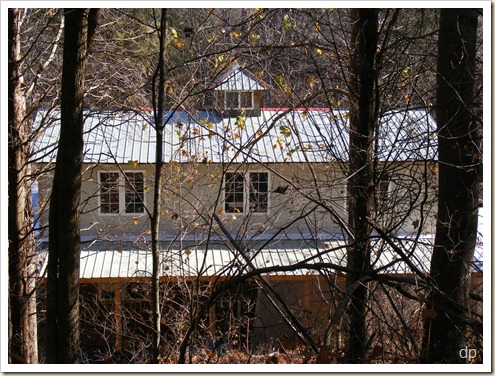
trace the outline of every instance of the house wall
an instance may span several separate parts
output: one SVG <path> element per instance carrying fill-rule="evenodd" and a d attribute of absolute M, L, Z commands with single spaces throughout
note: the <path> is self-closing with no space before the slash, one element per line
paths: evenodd
<path fill-rule="evenodd" d="M 313 234 L 318 236 L 343 235 L 346 221 L 346 180 L 343 172 L 344 166 L 332 162 L 325 164 L 286 163 L 262 165 L 223 165 L 210 163 L 166 164 L 163 171 L 163 189 L 162 193 L 160 235 L 169 237 L 178 236 L 202 237 L 206 234 L 222 235 L 216 224 L 211 225 L 211 215 L 214 211 L 232 234 L 245 236 L 266 235 L 277 233 L 294 236 Z M 150 226 L 148 214 L 101 214 L 99 208 L 99 194 L 98 171 L 142 171 L 146 175 L 145 190 L 145 205 L 152 212 L 154 170 L 152 165 L 131 164 L 119 165 L 104 164 L 95 166 L 85 166 L 82 189 L 81 206 L 81 235 L 85 241 L 100 236 L 122 240 L 137 241 L 148 239 Z M 397 232 L 413 232 L 418 225 L 421 215 L 419 209 L 424 202 L 424 212 L 428 219 L 423 230 L 434 231 L 434 203 L 436 196 L 434 173 L 427 173 L 433 177 L 426 191 L 424 165 L 408 163 L 394 166 L 387 199 L 384 204 L 387 214 L 376 213 L 376 220 L 388 229 L 398 222 Z M 222 174 L 226 171 L 269 171 L 269 209 L 267 213 L 240 214 L 223 212 Z M 51 177 L 48 173 L 40 182 L 40 206 L 50 196 Z M 41 218 L 41 223 L 47 223 L 47 209 Z M 276 193 L 277 189 L 286 188 L 285 193 Z M 433 164 L 427 168 L 434 170 Z M 208 230 L 213 227 L 213 234 Z"/>

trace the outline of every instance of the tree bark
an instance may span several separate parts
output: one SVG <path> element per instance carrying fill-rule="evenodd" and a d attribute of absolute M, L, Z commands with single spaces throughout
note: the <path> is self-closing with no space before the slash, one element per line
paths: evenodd
<path fill-rule="evenodd" d="M 159 235 L 160 213 L 161 189 L 161 175 L 163 164 L 163 142 L 164 120 L 165 98 L 165 79 L 166 75 L 165 58 L 165 49 L 167 26 L 167 10 L 162 8 L 158 33 L 159 39 L 159 52 L 157 68 L 153 80 L 153 95 L 155 95 L 153 102 L 156 132 L 156 148 L 153 209 L 151 220 L 152 254 L 152 283 L 153 345 L 152 343 L 153 354 L 152 359 L 153 363 L 158 363 L 160 355 L 161 329 L 160 286 L 159 282 L 160 274 L 160 251 L 158 233 Z M 156 81 L 158 78 L 158 86 Z"/>
<path fill-rule="evenodd" d="M 422 358 L 423 362 L 443 362 L 454 363 L 466 361 L 459 357 L 459 350 L 465 346 L 466 326 L 464 322 L 468 300 L 468 289 L 476 241 L 479 198 L 479 190 L 481 159 L 481 126 L 475 115 L 473 103 L 475 90 L 475 61 L 477 34 L 478 11 L 474 9 L 442 9 L 440 13 L 440 23 L 438 44 L 437 77 L 437 113 L 439 165 L 439 193 L 435 243 L 431 264 L 430 274 L 436 286 L 430 297 L 428 314 L 425 318 L 425 329 Z"/>
<path fill-rule="evenodd" d="M 352 9 L 351 14 L 353 25 L 351 40 L 351 50 L 350 83 L 351 87 L 350 110 L 349 168 L 348 189 L 348 213 L 349 227 L 352 233 L 348 250 L 347 267 L 360 271 L 348 274 L 348 287 L 363 279 L 370 268 L 370 236 L 371 228 L 366 219 L 370 212 L 373 188 L 373 135 L 377 125 L 377 102 L 375 98 L 376 78 L 376 69 L 375 62 L 377 50 L 378 30 L 378 9 Z M 365 285 L 360 285 L 353 293 L 350 299 L 347 334 L 346 362 L 351 363 L 365 363 L 365 357 L 367 338 L 366 329 L 367 291 Z"/>
<path fill-rule="evenodd" d="M 26 102 L 24 78 L 22 74 L 21 63 L 20 28 L 20 13 L 18 8 L 8 8 L 8 38 L 9 56 L 8 67 L 9 71 L 8 92 L 8 157 L 9 161 L 8 174 L 8 199 L 9 281 L 9 354 L 15 362 L 30 363 L 38 363 L 36 301 L 35 265 L 32 259 L 35 254 L 35 245 L 33 231 L 31 187 L 30 175 L 31 169 L 28 159 L 30 148 L 30 128 L 26 116 Z"/>
<path fill-rule="evenodd" d="M 47 357 L 48 363 L 77 363 L 79 359 L 80 344 L 79 323 L 79 274 L 80 252 L 80 216 L 79 209 L 81 185 L 83 141 L 83 114 L 84 74 L 88 48 L 96 23 L 97 11 L 88 9 L 65 9 L 65 23 L 61 100 L 61 129 L 54 175 L 49 214 L 49 246 L 47 288 Z"/>

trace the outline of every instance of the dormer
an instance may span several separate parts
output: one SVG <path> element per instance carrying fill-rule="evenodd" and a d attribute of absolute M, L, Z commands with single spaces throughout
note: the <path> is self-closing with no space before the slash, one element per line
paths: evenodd
<path fill-rule="evenodd" d="M 245 69 L 242 69 L 238 63 L 230 68 L 216 80 L 213 87 L 215 102 L 215 107 L 221 111 L 226 116 L 237 116 L 241 110 L 246 116 L 260 116 L 261 102 L 261 92 L 268 90 L 270 86 L 258 78 L 252 73 Z"/>

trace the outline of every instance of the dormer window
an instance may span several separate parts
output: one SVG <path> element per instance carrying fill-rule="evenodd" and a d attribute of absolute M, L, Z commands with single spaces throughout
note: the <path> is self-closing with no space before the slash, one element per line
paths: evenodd
<path fill-rule="evenodd" d="M 254 91 L 225 91 L 225 109 L 229 110 L 246 109 L 254 109 Z"/>
<path fill-rule="evenodd" d="M 221 111 L 223 116 L 228 116 L 233 117 L 238 116 L 239 110 L 244 110 L 244 115 L 248 117 L 253 116 L 259 116 L 262 102 L 261 93 L 272 88 L 260 79 L 254 74 L 243 68 L 239 64 L 235 64 L 216 78 L 212 84 L 212 89 L 215 93 L 214 100 L 214 104 L 215 108 Z"/>

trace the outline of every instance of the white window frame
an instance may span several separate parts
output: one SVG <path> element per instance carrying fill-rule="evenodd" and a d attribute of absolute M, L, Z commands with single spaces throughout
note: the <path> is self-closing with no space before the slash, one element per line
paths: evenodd
<path fill-rule="evenodd" d="M 103 170 L 98 172 L 98 213 L 101 215 L 106 216 L 125 215 L 130 216 L 143 215 L 145 212 L 144 208 L 146 201 L 146 171 L 142 170 L 126 170 L 122 171 L 116 170 Z M 126 179 L 125 174 L 133 174 L 136 173 L 141 173 L 143 176 L 143 189 L 142 193 L 143 197 L 143 212 L 126 212 L 126 192 L 125 188 L 126 184 Z M 114 173 L 118 174 L 117 185 L 118 185 L 119 201 L 119 208 L 118 212 L 113 213 L 107 212 L 103 212 L 102 210 L 101 191 L 103 182 L 102 181 L 102 175 L 107 173 Z"/>
<path fill-rule="evenodd" d="M 376 186 L 375 190 L 375 194 L 376 204 L 379 206 L 375 208 L 374 201 L 372 207 L 372 213 L 379 213 L 386 209 L 389 201 L 392 195 L 392 177 L 387 173 L 380 178 Z"/>
<path fill-rule="evenodd" d="M 227 171 L 224 178 L 222 190 L 223 192 L 223 213 L 231 215 L 232 214 L 236 215 L 238 214 L 265 215 L 269 214 L 270 208 L 270 204 L 271 176 L 270 172 L 261 170 L 254 170 L 252 171 Z M 251 194 L 250 190 L 249 183 L 251 179 L 251 174 L 257 174 L 259 173 L 263 173 L 267 175 L 267 187 L 266 196 L 267 194 L 266 211 L 255 211 L 251 210 L 250 205 L 250 194 Z M 243 194 L 242 211 L 228 210 L 226 198 L 227 198 L 226 185 L 226 180 L 227 174 L 241 174 L 243 178 Z"/>
<path fill-rule="evenodd" d="M 224 108 L 227 110 L 232 110 L 245 109 L 249 110 L 254 109 L 254 91 L 246 90 L 238 91 L 230 90 L 224 92 Z M 227 97 L 228 93 L 237 93 L 237 105 L 232 107 L 228 107 Z M 242 106 L 241 93 L 250 93 L 251 100 L 250 101 L 250 106 L 248 107 L 244 107 Z"/>

